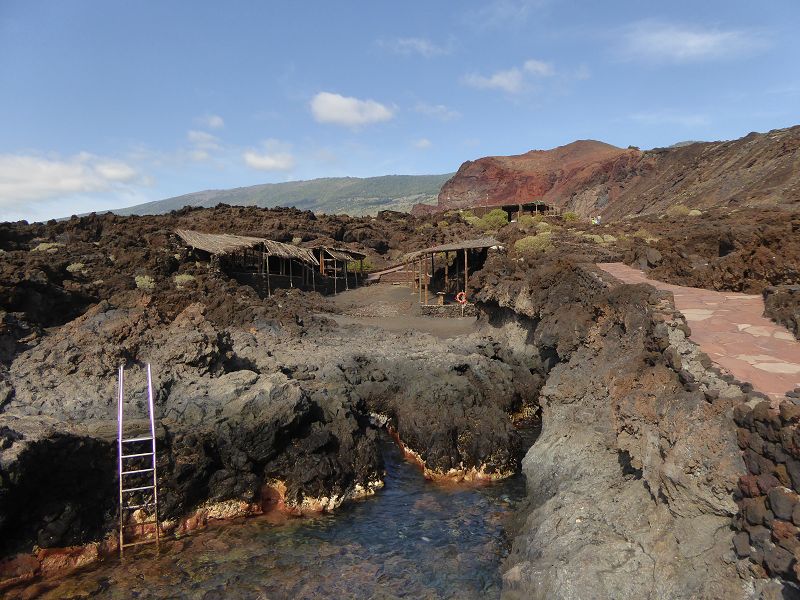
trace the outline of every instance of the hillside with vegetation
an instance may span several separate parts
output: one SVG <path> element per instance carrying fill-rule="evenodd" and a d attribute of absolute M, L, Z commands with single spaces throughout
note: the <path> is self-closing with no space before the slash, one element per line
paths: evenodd
<path fill-rule="evenodd" d="M 391 175 L 367 178 L 341 177 L 263 184 L 224 190 L 209 190 L 197 192 L 111 211 L 121 215 L 151 215 L 162 214 L 188 206 L 199 207 L 212 207 L 220 203 L 242 206 L 254 206 L 262 208 L 291 207 L 328 214 L 373 215 L 382 210 L 409 211 L 414 204 L 431 204 L 435 203 L 441 187 L 453 174 L 437 175 Z"/>

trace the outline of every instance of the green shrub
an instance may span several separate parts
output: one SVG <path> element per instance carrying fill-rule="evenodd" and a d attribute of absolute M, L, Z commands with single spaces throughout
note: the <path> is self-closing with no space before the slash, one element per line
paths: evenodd
<path fill-rule="evenodd" d="M 375 266 L 368 258 L 363 258 L 363 270 L 361 266 L 361 261 L 349 261 L 347 265 L 348 273 L 356 273 L 361 272 L 366 273 L 375 270 Z"/>
<path fill-rule="evenodd" d="M 553 229 L 553 226 L 549 223 L 545 221 L 541 221 L 536 223 L 536 230 L 540 233 L 550 231 Z"/>
<path fill-rule="evenodd" d="M 449 227 L 449 223 L 447 221 L 443 220 L 437 223 L 437 227 L 440 229 L 445 229 Z"/>
<path fill-rule="evenodd" d="M 137 288 L 144 291 L 151 291 L 154 289 L 155 285 L 154 279 L 148 275 L 137 275 L 135 278 L 135 283 Z"/>
<path fill-rule="evenodd" d="M 683 217 L 688 216 L 691 212 L 689 208 L 682 204 L 678 204 L 672 206 L 667 209 L 666 214 L 673 217 Z"/>
<path fill-rule="evenodd" d="M 483 224 L 482 229 L 499 229 L 508 224 L 508 214 L 503 209 L 493 209 L 482 218 Z"/>
<path fill-rule="evenodd" d="M 598 244 L 602 244 L 604 241 L 604 239 L 602 235 L 601 235 L 585 233 L 581 236 L 588 240 L 592 241 Z"/>
<path fill-rule="evenodd" d="M 538 221 L 531 215 L 526 215 L 522 214 L 517 218 L 517 222 L 520 227 L 525 229 L 533 227 Z"/>
<path fill-rule="evenodd" d="M 701 211 L 697 209 L 693 209 L 688 212 L 688 216 L 693 217 L 700 216 L 703 214 L 702 211 Z"/>
<path fill-rule="evenodd" d="M 604 243 L 613 243 L 617 242 L 617 238 L 615 236 L 608 234 L 602 234 L 602 239 Z"/>
<path fill-rule="evenodd" d="M 577 213 L 570 211 L 566 211 L 568 212 L 563 213 L 562 217 L 564 221 L 569 222 L 577 221 L 578 217 Z"/>
<path fill-rule="evenodd" d="M 643 240 L 648 243 L 658 241 L 659 238 L 654 236 L 647 230 L 642 227 L 632 234 L 633 238 L 638 238 Z"/>
<path fill-rule="evenodd" d="M 189 274 L 177 274 L 174 278 L 175 284 L 178 289 L 183 289 L 187 285 L 194 281 L 195 277 Z"/>
<path fill-rule="evenodd" d="M 57 253 L 59 248 L 64 245 L 60 243 L 50 243 L 44 242 L 37 245 L 33 250 L 37 252 L 46 252 L 52 254 Z"/>
<path fill-rule="evenodd" d="M 66 268 L 67 272 L 74 274 L 83 272 L 85 268 L 85 264 L 78 262 L 70 264 Z"/>
<path fill-rule="evenodd" d="M 548 231 L 534 235 L 521 238 L 514 243 L 514 248 L 517 253 L 526 254 L 537 252 L 546 252 L 552 249 L 552 233 Z"/>

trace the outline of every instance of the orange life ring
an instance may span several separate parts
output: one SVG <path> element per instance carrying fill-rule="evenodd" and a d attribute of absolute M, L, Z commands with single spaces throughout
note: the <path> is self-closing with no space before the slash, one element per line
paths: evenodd
<path fill-rule="evenodd" d="M 459 292 L 456 296 L 456 301 L 461 304 L 463 305 L 467 303 L 467 298 L 465 292 L 461 291 L 463 292 Z"/>

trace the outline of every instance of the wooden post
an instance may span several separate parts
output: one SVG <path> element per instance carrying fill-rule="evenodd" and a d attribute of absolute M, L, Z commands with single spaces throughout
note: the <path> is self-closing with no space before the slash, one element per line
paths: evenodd
<path fill-rule="evenodd" d="M 361 277 L 362 282 L 364 278 L 363 265 L 363 258 L 361 258 L 359 262 L 359 270 Z M 357 284 L 358 282 L 358 277 L 357 279 Z"/>
<path fill-rule="evenodd" d="M 334 294 L 335 296 L 338 292 L 338 284 L 337 286 L 338 280 L 338 273 L 337 262 L 335 258 L 334 260 Z"/>
<path fill-rule="evenodd" d="M 270 276 L 269 261 L 270 256 L 268 253 L 267 258 L 266 267 L 267 289 L 268 293 L 268 297 L 271 297 L 270 279 L 269 274 Z"/>
<path fill-rule="evenodd" d="M 293 275 L 292 262 L 292 258 L 288 259 L 289 265 L 289 274 L 290 288 L 293 288 Z"/>
<path fill-rule="evenodd" d="M 422 271 L 422 260 L 420 257 L 418 260 L 418 267 L 419 289 L 419 302 L 422 303 L 423 288 Z"/>
<path fill-rule="evenodd" d="M 424 303 L 427 307 L 428 303 L 429 280 L 430 281 L 427 271 L 427 259 L 424 259 L 423 262 L 425 270 L 425 284 Z"/>
<path fill-rule="evenodd" d="M 444 289 L 445 295 L 449 290 L 448 271 L 449 255 L 449 251 L 445 251 L 445 259 L 444 282 Z"/>
<path fill-rule="evenodd" d="M 465 276 L 464 285 L 464 292 L 466 296 L 467 290 L 468 268 L 468 251 L 465 247 L 464 250 L 464 278 Z"/>
<path fill-rule="evenodd" d="M 344 267 L 344 273 L 346 288 L 346 290 L 349 290 L 349 281 L 347 265 L 348 260 L 344 260 L 346 261 L 343 261 Z"/>

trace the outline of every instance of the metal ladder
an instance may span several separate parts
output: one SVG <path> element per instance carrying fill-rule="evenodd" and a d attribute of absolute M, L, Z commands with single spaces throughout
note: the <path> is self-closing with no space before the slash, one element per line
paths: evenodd
<path fill-rule="evenodd" d="M 149 362 L 146 367 L 148 403 L 149 433 L 136 434 L 132 437 L 124 438 L 123 416 L 124 394 L 124 367 L 120 365 L 118 375 L 118 463 L 119 485 L 119 543 L 120 557 L 124 557 L 124 548 L 154 543 L 160 548 L 160 529 L 158 517 L 157 473 L 156 454 L 156 443 L 151 369 Z M 144 527 L 155 524 L 155 539 L 144 538 L 136 541 L 125 543 L 126 531 L 136 527 L 142 528 L 142 534 L 146 533 Z M 126 518 L 131 512 L 142 509 L 150 513 L 143 522 L 128 523 Z"/>

